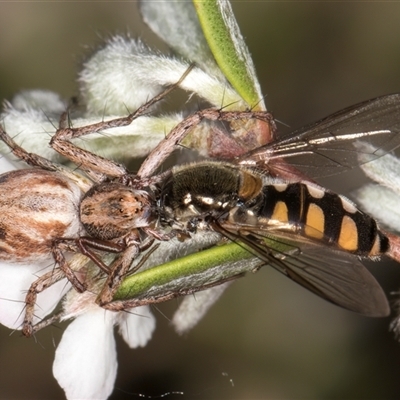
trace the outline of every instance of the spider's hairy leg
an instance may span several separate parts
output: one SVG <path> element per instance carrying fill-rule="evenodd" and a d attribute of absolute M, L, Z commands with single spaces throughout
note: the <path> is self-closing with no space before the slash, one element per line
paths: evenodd
<path fill-rule="evenodd" d="M 46 170 L 51 171 L 59 171 L 63 168 L 62 166 L 34 153 L 29 153 L 15 142 L 0 125 L 0 138 L 10 149 L 13 154 L 18 158 L 22 160 L 31 166 L 35 167 L 39 167 Z"/>
<path fill-rule="evenodd" d="M 127 126 L 131 124 L 135 119 L 144 114 L 149 108 L 169 94 L 173 90 L 182 82 L 192 69 L 192 64 L 175 84 L 169 86 L 163 91 L 140 107 L 135 111 L 127 116 L 76 128 L 70 127 L 65 127 L 65 123 L 68 113 L 64 113 L 61 117 L 60 123 L 60 127 L 50 141 L 50 146 L 56 151 L 66 157 L 77 165 L 83 170 L 105 175 L 111 177 L 119 177 L 129 174 L 124 166 L 120 164 L 104 158 L 81 148 L 70 142 L 70 140 L 111 128 Z"/>
<path fill-rule="evenodd" d="M 210 108 L 208 109 L 202 110 L 190 115 L 182 121 L 170 132 L 166 138 L 157 145 L 142 164 L 138 172 L 138 176 L 141 178 L 147 178 L 154 174 L 157 169 L 176 148 L 189 133 L 194 128 L 204 120 L 217 121 L 233 121 L 253 119 L 257 119 L 272 125 L 274 124 L 273 116 L 269 112 L 263 111 L 223 111 L 218 109 Z"/>
<path fill-rule="evenodd" d="M 135 268 L 129 271 L 133 261 L 137 256 L 140 252 L 139 246 L 136 244 L 132 244 L 126 248 L 124 252 L 119 255 L 110 266 L 110 273 L 108 276 L 96 301 L 98 305 L 102 306 L 102 307 L 111 302 L 116 291 L 125 277 L 128 271 L 131 273 L 135 272 Z"/>
<path fill-rule="evenodd" d="M 81 188 L 88 189 L 89 185 L 91 185 L 87 178 L 85 178 L 81 175 L 62 165 L 51 161 L 37 154 L 28 152 L 22 147 L 18 145 L 4 129 L 0 125 L 0 138 L 10 149 L 13 154 L 19 159 L 20 159 L 29 165 L 33 167 L 38 167 L 47 171 L 56 172 L 60 173 L 74 182 Z"/>
<path fill-rule="evenodd" d="M 74 289 L 81 293 L 86 290 L 86 285 L 79 280 L 65 258 L 62 250 L 58 246 L 54 246 L 52 250 L 53 257 L 56 263 L 64 274 L 64 275 L 72 285 Z"/>
<path fill-rule="evenodd" d="M 33 320 L 35 315 L 34 311 L 37 299 L 38 294 L 45 290 L 65 277 L 65 273 L 59 268 L 50 271 L 43 275 L 31 284 L 26 295 L 25 300 L 25 314 L 22 331 L 26 337 L 30 337 L 40 329 L 52 323 L 54 321 L 51 317 L 40 322 L 36 325 L 33 324 Z"/>
<path fill-rule="evenodd" d="M 75 253 L 80 253 L 88 258 L 96 264 L 104 273 L 108 275 L 110 271 L 109 267 L 103 262 L 99 256 L 92 251 L 92 249 L 99 250 L 103 252 L 116 253 L 121 253 L 126 249 L 126 245 L 112 242 L 112 241 L 89 237 L 85 236 L 82 236 L 75 239 L 64 238 L 57 240 L 55 248 L 65 251 L 69 251 Z M 66 268 L 68 268 L 68 264 L 66 262 Z M 76 290 L 80 291 L 79 289 Z"/>
<path fill-rule="evenodd" d="M 133 261 L 139 254 L 153 245 L 154 241 L 154 236 L 148 236 L 140 242 L 134 235 L 126 238 L 127 247 L 113 262 L 109 268 L 110 272 L 103 286 L 101 291 L 96 300 L 97 304 L 107 309 L 107 304 L 111 303 L 116 292 L 121 284 L 122 281 L 128 273 L 132 274 L 141 268 L 142 264 L 140 263 L 133 267 L 132 266 Z"/>

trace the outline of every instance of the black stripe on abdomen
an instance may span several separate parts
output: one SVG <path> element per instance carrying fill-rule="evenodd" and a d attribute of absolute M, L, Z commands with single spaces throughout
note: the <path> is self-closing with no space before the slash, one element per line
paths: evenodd
<path fill-rule="evenodd" d="M 375 220 L 358 210 L 350 201 L 343 197 L 318 187 L 300 183 L 280 184 L 266 185 L 263 189 L 264 201 L 259 211 L 259 216 L 285 223 L 289 223 L 296 227 L 295 231 L 309 238 L 337 246 L 342 249 L 360 255 L 376 255 L 386 252 L 389 246 L 388 240 L 384 234 L 379 231 Z"/>

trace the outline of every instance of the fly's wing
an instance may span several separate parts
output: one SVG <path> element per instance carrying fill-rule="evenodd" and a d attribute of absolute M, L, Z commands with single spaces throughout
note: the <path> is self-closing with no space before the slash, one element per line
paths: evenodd
<path fill-rule="evenodd" d="M 400 93 L 376 98 L 350 107 L 329 116 L 313 124 L 300 129 L 288 135 L 250 152 L 240 158 L 239 163 L 246 165 L 254 161 L 260 166 L 265 165 L 269 171 L 274 172 L 274 160 L 285 158 L 290 164 L 303 172 L 311 178 L 333 175 L 352 168 L 365 162 L 371 161 L 395 149 L 400 146 Z M 370 143 L 372 151 L 364 153 L 361 162 L 357 156 L 359 152 L 353 144 L 356 140 Z M 275 172 L 279 175 L 283 165 L 277 162 Z"/>
<path fill-rule="evenodd" d="M 362 314 L 371 317 L 383 317 L 389 315 L 390 309 L 385 293 L 374 277 L 367 269 L 356 257 L 346 253 L 319 248 L 314 247 L 313 249 L 302 249 L 301 253 L 295 256 L 287 256 L 283 261 L 285 265 L 284 273 L 291 279 L 323 298 L 342 307 Z"/>
<path fill-rule="evenodd" d="M 281 238 L 267 235 L 263 232 L 245 228 L 235 232 L 227 229 L 221 224 L 214 228 L 230 239 L 242 245 L 256 256 L 288 277 L 317 295 L 335 304 L 352 311 L 371 317 L 383 317 L 389 315 L 390 309 L 385 293 L 377 281 L 364 265 L 354 255 L 333 249 L 322 244 L 312 242 L 295 235 L 290 235 L 282 233 Z"/>

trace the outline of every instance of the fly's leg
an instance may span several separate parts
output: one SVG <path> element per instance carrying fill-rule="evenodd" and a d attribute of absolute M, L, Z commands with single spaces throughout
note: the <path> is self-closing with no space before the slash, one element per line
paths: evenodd
<path fill-rule="evenodd" d="M 150 100 L 128 116 L 101 122 L 81 127 L 74 128 L 70 127 L 65 127 L 68 114 L 64 113 L 61 117 L 60 123 L 60 127 L 52 138 L 50 142 L 51 147 L 56 151 L 66 157 L 77 165 L 83 170 L 112 177 L 120 177 L 129 173 L 123 165 L 122 165 L 94 154 L 86 150 L 82 149 L 70 142 L 70 140 L 107 129 L 126 126 L 132 123 L 136 118 L 142 115 L 153 105 L 161 100 L 179 85 L 189 73 L 194 66 L 190 66 L 182 76 L 178 82 L 168 87 L 162 92 Z"/>
<path fill-rule="evenodd" d="M 179 232 L 174 230 L 168 233 L 164 233 L 150 227 L 143 227 L 142 230 L 152 237 L 160 241 L 168 241 L 175 237 L 177 237 Z"/>

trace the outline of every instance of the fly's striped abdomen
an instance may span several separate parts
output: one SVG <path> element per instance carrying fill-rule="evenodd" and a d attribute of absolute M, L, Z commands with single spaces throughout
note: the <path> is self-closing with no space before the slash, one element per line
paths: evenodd
<path fill-rule="evenodd" d="M 389 246 L 388 239 L 378 228 L 376 221 L 356 208 L 350 201 L 343 197 L 315 186 L 303 183 L 281 183 L 265 185 L 263 189 L 264 198 L 262 207 L 258 211 L 260 217 L 269 219 L 271 224 L 275 221 L 282 223 L 287 223 L 293 228 L 294 232 L 315 240 L 320 240 L 329 244 L 337 245 L 341 249 L 360 255 L 375 256 L 386 252 Z"/>

